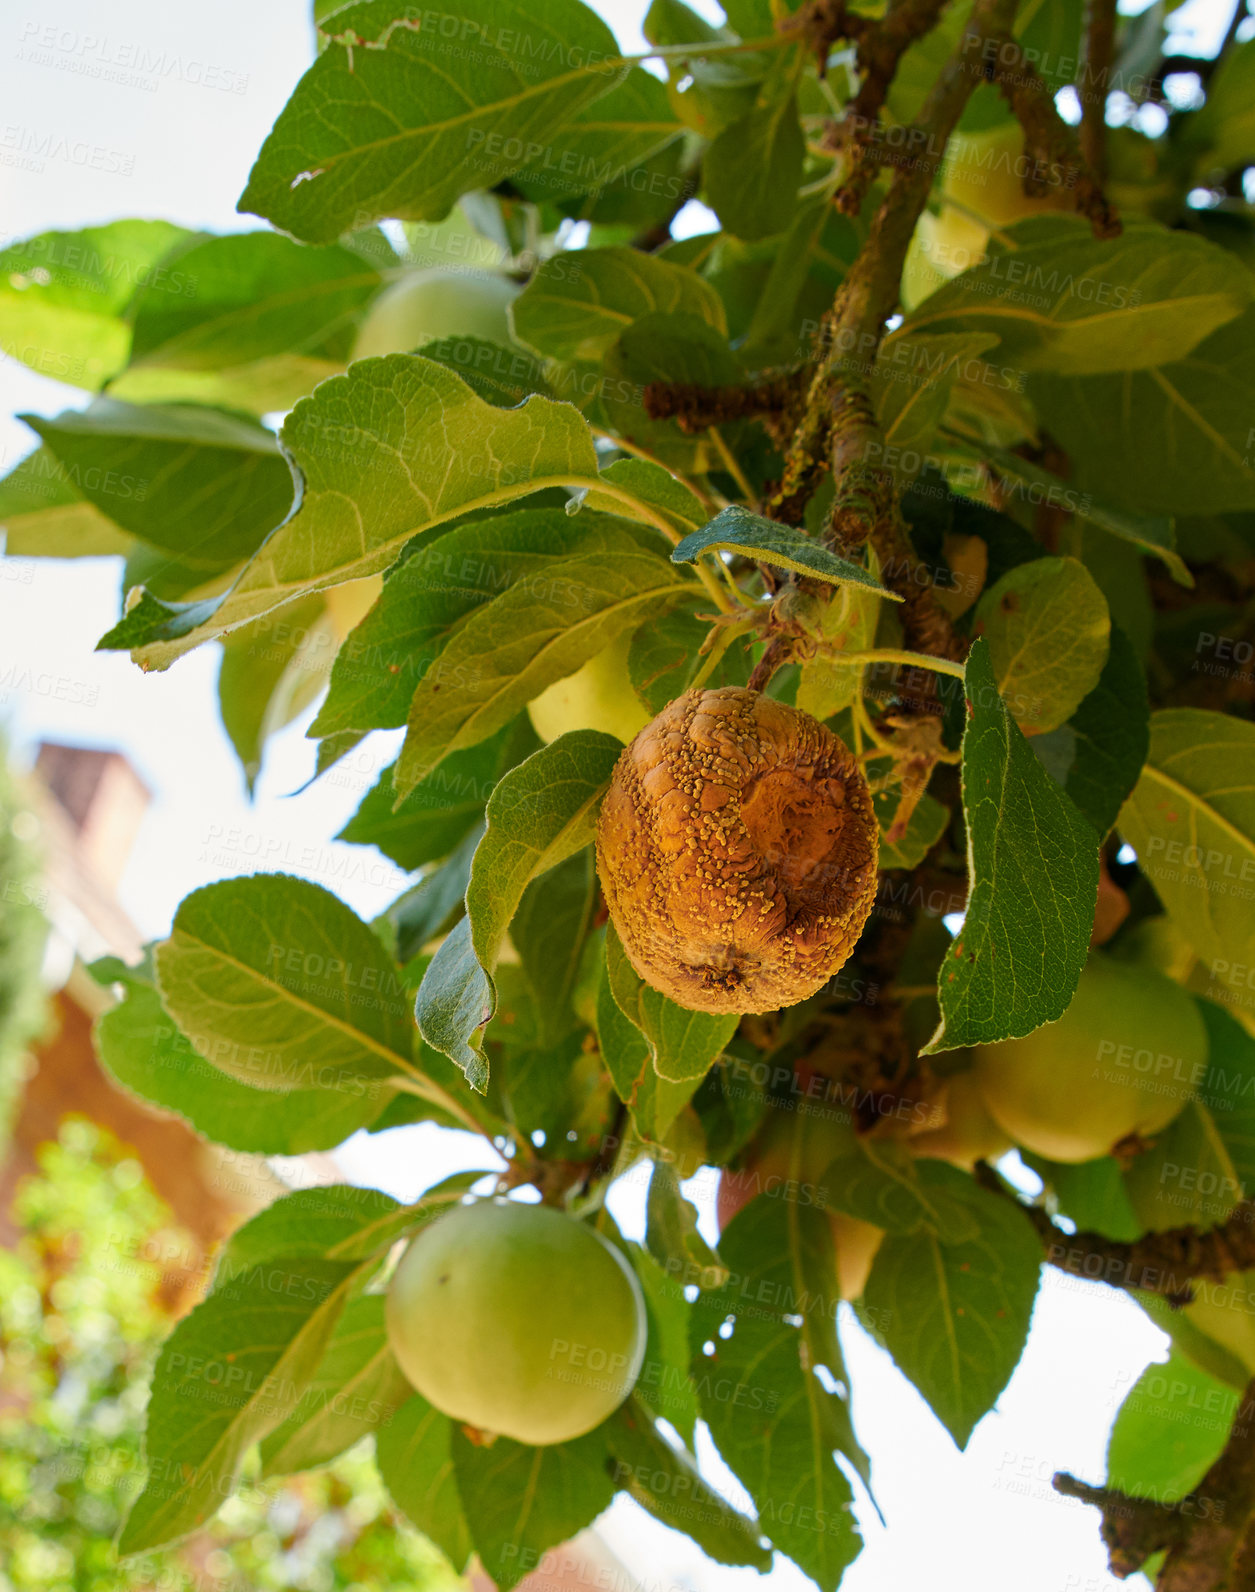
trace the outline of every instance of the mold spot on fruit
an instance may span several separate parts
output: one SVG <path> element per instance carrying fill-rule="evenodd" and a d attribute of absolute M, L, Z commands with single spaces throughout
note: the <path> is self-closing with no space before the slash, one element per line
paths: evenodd
<path fill-rule="evenodd" d="M 808 715 L 753 691 L 730 688 L 691 691 L 673 702 L 638 734 L 619 760 L 600 816 L 597 843 L 598 868 L 610 913 L 632 966 L 651 985 L 685 1007 L 712 1012 L 764 1012 L 795 1003 L 815 993 L 847 959 L 870 912 L 877 882 L 878 828 L 863 771 L 841 740 Z"/>

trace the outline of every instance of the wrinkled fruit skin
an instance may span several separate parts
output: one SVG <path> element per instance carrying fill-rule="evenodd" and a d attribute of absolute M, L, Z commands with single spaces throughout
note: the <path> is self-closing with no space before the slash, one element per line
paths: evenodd
<path fill-rule="evenodd" d="M 684 1007 L 710 1012 L 763 1012 L 794 1004 L 818 991 L 849 957 L 874 902 L 879 834 L 866 781 L 852 755 L 836 737 L 808 715 L 752 691 L 723 688 L 688 692 L 667 706 L 622 753 L 601 811 L 597 837 L 597 867 L 611 916 L 631 964 L 645 981 Z"/>
<path fill-rule="evenodd" d="M 406 1251 L 390 1284 L 386 1309 L 388 1339 L 405 1376 L 434 1407 L 458 1421 L 532 1445 L 561 1443 L 590 1431 L 615 1410 L 635 1385 L 644 1354 L 647 1321 L 638 1283 L 624 1258 L 592 1229 L 549 1207 L 490 1200 L 458 1207 L 419 1232 Z"/>
<path fill-rule="evenodd" d="M 1198 1008 L 1185 990 L 1155 970 L 1093 952 L 1083 970 L 1075 996 L 1062 1017 L 1023 1038 L 977 1048 L 974 1075 L 983 1100 L 991 1115 L 1016 1143 L 1053 1161 L 1075 1163 L 1103 1156 L 1129 1135 L 1149 1136 L 1165 1128 L 1184 1107 L 1208 1057 L 1208 1040 Z"/>

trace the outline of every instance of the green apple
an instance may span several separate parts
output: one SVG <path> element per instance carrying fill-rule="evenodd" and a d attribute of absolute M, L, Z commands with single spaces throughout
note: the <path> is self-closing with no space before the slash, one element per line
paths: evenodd
<path fill-rule="evenodd" d="M 980 262 L 985 254 L 990 231 L 1035 214 L 1073 208 L 1073 192 L 1066 184 L 1067 172 L 1061 167 L 1035 161 L 1025 154 L 1022 130 L 1018 122 L 982 133 L 954 135 L 948 144 L 941 188 L 939 214 L 925 213 L 919 221 L 906 258 L 901 289 L 904 307 L 911 310 L 945 281 Z M 1048 185 L 1043 197 L 1029 197 L 1022 188 L 1026 171 L 1038 176 Z"/>
<path fill-rule="evenodd" d="M 488 272 L 431 268 L 412 272 L 384 290 L 372 304 L 359 331 L 352 356 L 354 360 L 392 353 L 413 351 L 430 341 L 459 336 L 474 336 L 507 347 L 512 346 L 507 310 L 521 288 L 505 277 Z"/>
<path fill-rule="evenodd" d="M 528 713 L 535 731 L 547 743 L 570 731 L 580 729 L 603 730 L 628 744 L 652 719 L 632 685 L 627 664 L 631 633 L 625 633 L 573 674 L 553 683 L 529 704 Z"/>
<path fill-rule="evenodd" d="M 907 1141 L 911 1152 L 919 1157 L 943 1159 L 970 1172 L 977 1160 L 993 1161 L 1012 1148 L 1011 1139 L 991 1115 L 981 1096 L 974 1072 L 970 1069 L 953 1075 L 947 1080 L 944 1096 L 946 1122 Z"/>
<path fill-rule="evenodd" d="M 1147 1137 L 1165 1128 L 1184 1106 L 1204 1073 L 1209 1045 L 1202 1018 L 1188 993 L 1160 972 L 1094 952 L 1082 973 L 1076 994 L 1062 1017 L 1023 1038 L 977 1048 L 974 1074 L 982 1098 L 993 1118 L 1017 1144 L 1056 1162 L 1079 1162 L 1106 1155 L 1129 1136 Z"/>
<path fill-rule="evenodd" d="M 327 588 L 325 593 L 326 611 L 338 641 L 342 641 L 366 615 L 382 592 L 383 576 L 378 574 Z"/>
<path fill-rule="evenodd" d="M 459 1206 L 419 1232 L 403 1255 L 389 1287 L 385 1314 L 390 1345 L 405 1376 L 436 1409 L 460 1422 L 534 1446 L 564 1442 L 590 1431 L 616 1409 L 636 1383 L 644 1357 L 646 1318 L 641 1291 L 627 1260 L 592 1228 L 548 1207 L 500 1199 Z"/>

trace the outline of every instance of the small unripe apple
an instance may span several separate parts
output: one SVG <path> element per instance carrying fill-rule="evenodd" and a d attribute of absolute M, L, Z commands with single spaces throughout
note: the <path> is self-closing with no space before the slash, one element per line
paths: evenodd
<path fill-rule="evenodd" d="M 722 1169 L 716 1197 L 716 1220 L 721 1232 L 750 1201 L 760 1195 L 826 1206 L 828 1192 L 820 1183 L 830 1163 L 853 1146 L 854 1135 L 849 1123 L 832 1121 L 824 1117 L 781 1112 L 772 1117 L 759 1135 L 742 1170 Z M 861 1296 L 884 1233 L 879 1227 L 829 1207 L 826 1212 L 833 1239 L 839 1295 L 847 1301 Z"/>
<path fill-rule="evenodd" d="M 352 356 L 354 360 L 393 353 L 415 351 L 427 342 L 457 336 L 473 336 L 505 346 L 512 344 L 507 309 L 521 288 L 504 277 L 487 272 L 431 268 L 412 272 L 384 290 L 372 304 L 359 331 Z"/>
<path fill-rule="evenodd" d="M 1065 185 L 1066 172 L 1058 166 L 1038 161 L 1025 153 L 1022 129 L 1018 122 L 982 133 L 953 135 L 947 147 L 938 214 L 925 213 L 919 220 L 905 263 L 901 291 L 904 305 L 909 311 L 945 281 L 979 263 L 985 255 L 990 229 L 1000 228 L 1031 215 L 1073 208 L 1073 190 Z M 1024 174 L 1037 176 L 1047 185 L 1042 197 L 1029 197 L 1023 190 Z"/>
<path fill-rule="evenodd" d="M 1122 962 L 1094 951 L 1082 972 L 1075 997 L 1062 1017 L 1023 1038 L 977 1048 L 974 1073 L 982 1099 L 996 1121 L 1016 1143 L 1053 1161 L 1080 1162 L 1109 1154 L 1122 1140 L 1134 1135 L 1144 1138 L 1163 1129 L 1182 1109 L 1202 1075 L 1209 1049 L 1205 1027 L 1193 1000 L 1178 984 L 1150 968 Z"/>
<path fill-rule="evenodd" d="M 1012 1148 L 1012 1141 L 991 1115 L 980 1094 L 974 1073 L 971 1069 L 952 1075 L 946 1082 L 943 1098 L 947 1120 L 939 1127 L 915 1136 L 908 1141 L 911 1152 L 919 1157 L 943 1159 L 970 1172 L 977 1160 L 995 1160 Z"/>
<path fill-rule="evenodd" d="M 417 1233 L 400 1261 L 389 1288 L 385 1313 L 390 1344 L 407 1379 L 434 1407 L 455 1420 L 532 1445 L 558 1444 L 590 1431 L 614 1411 L 635 1385 L 645 1353 L 646 1317 L 639 1285 L 625 1258 L 592 1228 L 548 1207 L 503 1200 L 486 1200 L 456 1208 Z"/>
<path fill-rule="evenodd" d="M 637 695 L 631 681 L 627 661 L 632 634 L 626 633 L 585 663 L 578 671 L 553 683 L 529 704 L 528 713 L 535 731 L 547 743 L 565 733 L 580 729 L 600 730 L 615 736 L 626 744 L 650 721 L 651 715 Z"/>
<path fill-rule="evenodd" d="M 326 613 L 338 640 L 342 641 L 365 616 L 380 594 L 383 584 L 383 576 L 378 574 L 327 588 L 325 593 Z"/>

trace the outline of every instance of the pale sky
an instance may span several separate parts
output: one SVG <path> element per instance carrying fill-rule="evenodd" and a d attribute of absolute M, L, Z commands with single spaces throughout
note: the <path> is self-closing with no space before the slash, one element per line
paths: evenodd
<path fill-rule="evenodd" d="M 51 8 L 28 1 L 8 7 L 0 28 L 0 234 L 9 239 L 123 217 L 161 217 L 222 232 L 263 225 L 233 211 L 254 155 L 312 52 L 307 0 L 218 0 L 206 7 L 113 0 L 105 24 L 98 0 L 57 0 Z M 154 802 L 122 887 L 123 902 L 148 936 L 162 935 L 181 896 L 203 883 L 269 866 L 307 874 L 335 888 L 365 917 L 386 907 L 405 883 L 376 853 L 329 842 L 391 755 L 392 736 L 360 755 L 340 778 L 288 799 L 313 768 L 303 721 L 272 742 L 257 799 L 251 806 L 214 709 L 215 650 L 203 647 L 163 675 L 143 676 L 124 656 L 91 650 L 116 617 L 119 569 L 113 561 L 21 562 L 0 565 L 0 677 L 16 662 L 23 683 L 0 693 L 0 715 L 24 759 L 41 738 L 122 749 L 152 789 Z M 873 1459 L 878 1498 L 892 1529 L 885 1533 L 862 1497 L 857 1507 L 868 1545 L 842 1585 L 850 1592 L 983 1592 L 1099 1592 L 1124 1585 L 1107 1576 L 1096 1513 L 1054 1496 L 1048 1478 L 1059 1467 L 1100 1481 L 1107 1430 L 1121 1399 L 1149 1360 L 1164 1358 L 1166 1339 L 1129 1300 L 1109 1289 L 1065 1283 L 1047 1269 L 1027 1352 L 1008 1390 L 961 1456 L 913 1389 L 851 1320 L 844 1330 L 858 1430 Z M 768 1585 L 776 1592 L 812 1585 L 784 1561 L 766 1578 L 713 1566 L 690 1544 L 621 1499 L 600 1523 L 606 1538 L 650 1586 L 719 1590 Z M 411 1196 L 458 1165 L 486 1165 L 473 1140 L 413 1128 L 367 1144 L 361 1135 L 337 1154 L 349 1176 Z M 5 472 L 32 448 L 33 436 L 10 416 L 27 409 L 51 415 L 85 396 L 0 359 L 0 464 Z M 98 172 L 70 152 L 26 170 L 19 151 L 51 131 L 69 151 L 95 145 L 122 157 L 127 176 Z M 1181 48 L 1206 47 L 1227 19 L 1219 0 L 1196 0 L 1178 16 L 1199 30 L 1176 41 Z M 627 48 L 639 48 L 643 0 L 594 0 Z M 618 1189 L 612 1204 L 629 1233 L 641 1230 L 641 1186 Z M 139 49 L 157 60 L 137 87 L 121 66 Z M 737 1498 L 738 1485 L 707 1451 L 708 1473 Z M 710 1223 L 713 1181 L 700 1178 L 692 1189 Z"/>

